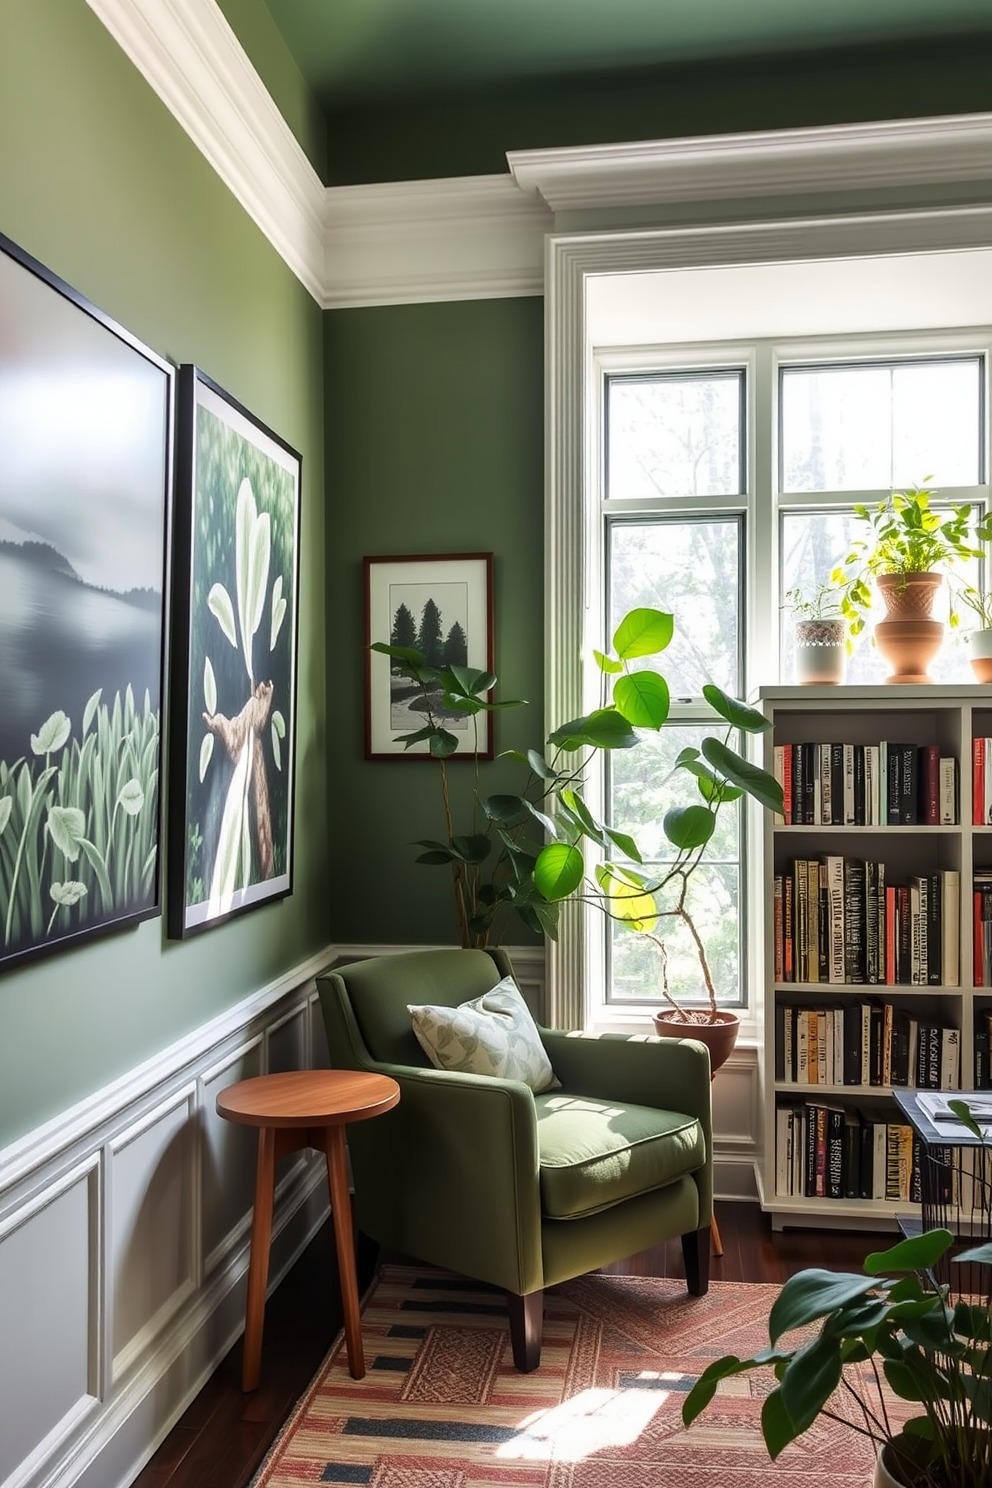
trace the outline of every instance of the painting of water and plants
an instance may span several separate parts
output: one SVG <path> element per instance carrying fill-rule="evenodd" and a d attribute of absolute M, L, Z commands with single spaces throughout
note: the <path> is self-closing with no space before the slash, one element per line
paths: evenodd
<path fill-rule="evenodd" d="M 170 856 L 169 933 L 178 938 L 197 932 L 292 891 L 300 456 L 193 366 L 180 369 L 180 409 L 178 458 L 175 712 L 173 733 L 174 789 L 170 810 Z"/>
<path fill-rule="evenodd" d="M 0 968 L 159 913 L 159 808 L 166 547 L 169 513 L 173 378 L 171 367 L 15 244 L 0 235 L 0 779 Z"/>

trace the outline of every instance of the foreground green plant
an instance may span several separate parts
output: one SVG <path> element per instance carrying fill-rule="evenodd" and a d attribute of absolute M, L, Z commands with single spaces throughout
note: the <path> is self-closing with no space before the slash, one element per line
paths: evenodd
<path fill-rule="evenodd" d="M 680 752 L 671 773 L 697 797 L 693 802 L 674 801 L 663 817 L 664 836 L 675 851 L 672 861 L 656 872 L 645 872 L 643 856 L 630 832 L 596 817 L 586 801 L 586 771 L 598 752 L 636 747 L 645 733 L 660 731 L 670 714 L 670 690 L 663 674 L 634 665 L 667 649 L 675 629 L 671 614 L 644 608 L 631 611 L 617 626 L 610 653 L 593 653 L 603 679 L 603 705 L 554 729 L 542 748 L 506 752 L 500 757 L 517 762 L 527 773 L 518 793 L 483 795 L 477 762 L 472 821 L 466 833 L 455 830 L 446 765 L 460 741 L 446 724 L 453 715 L 471 717 L 522 704 L 491 699 L 497 676 L 462 666 L 434 667 L 416 648 L 375 643 L 372 649 L 391 658 L 393 673 L 419 687 L 424 726 L 399 738 L 407 748 L 424 742 L 438 764 L 445 838 L 420 842 L 420 864 L 449 867 L 462 945 L 486 946 L 499 940 L 508 914 L 515 914 L 531 929 L 556 939 L 561 904 L 572 897 L 591 904 L 632 931 L 650 936 L 661 952 L 663 993 L 673 1008 L 681 1011 L 668 989 L 664 938 L 654 933 L 666 919 L 685 924 L 694 943 L 712 1012 L 716 1012 L 717 996 L 702 940 L 687 905 L 688 887 L 715 829 L 719 810 L 747 794 L 771 810 L 782 810 L 781 788 L 771 775 L 744 758 L 730 743 L 738 732 L 760 733 L 770 725 L 760 713 L 708 683 L 702 693 L 724 726 L 722 733 Z"/>
<path fill-rule="evenodd" d="M 934 1269 L 955 1242 L 949 1230 L 935 1228 L 866 1258 L 863 1275 L 808 1269 L 788 1278 L 769 1314 L 769 1347 L 746 1360 L 729 1354 L 707 1366 L 683 1403 L 683 1421 L 688 1427 L 711 1402 L 721 1381 L 757 1368 L 772 1368 L 778 1383 L 762 1404 L 762 1435 L 773 1460 L 821 1416 L 845 1426 L 886 1448 L 889 1468 L 907 1488 L 992 1488 L 992 1307 L 988 1298 L 951 1301 L 949 1286 L 936 1283 Z M 891 1394 L 922 1409 L 907 1422 L 891 1420 L 882 1380 Z M 984 1243 L 950 1258 L 951 1262 L 992 1265 L 992 1244 Z M 982 1136 L 962 1100 L 949 1102 L 975 1136 Z M 835 1407 L 838 1391 L 857 1407 L 854 1422 Z M 794 1348 L 781 1347 L 782 1338 L 797 1328 L 808 1333 Z"/>

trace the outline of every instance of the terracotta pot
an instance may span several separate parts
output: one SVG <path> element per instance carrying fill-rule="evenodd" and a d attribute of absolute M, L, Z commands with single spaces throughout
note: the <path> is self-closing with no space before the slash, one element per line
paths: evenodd
<path fill-rule="evenodd" d="M 922 573 L 890 574 L 877 575 L 875 581 L 884 602 L 888 619 L 925 619 L 931 616 L 935 597 L 943 582 L 943 576 L 935 571 Z"/>
<path fill-rule="evenodd" d="M 976 681 L 983 683 L 992 683 L 992 630 L 980 630 L 970 632 L 966 635 L 969 657 L 969 664 Z"/>
<path fill-rule="evenodd" d="M 845 624 L 843 620 L 806 620 L 795 623 L 794 634 L 796 681 L 804 685 L 837 685 L 843 683 L 846 669 Z"/>
<path fill-rule="evenodd" d="M 706 1044 L 710 1053 L 711 1073 L 715 1073 L 727 1060 L 735 1047 L 739 1031 L 740 1022 L 738 1014 L 723 1009 L 712 1015 L 710 1008 L 685 1008 L 686 1018 L 682 1019 L 675 1012 L 662 1011 L 655 1014 L 653 1020 L 656 1032 L 662 1037 L 673 1038 L 692 1038 Z"/>
<path fill-rule="evenodd" d="M 931 683 L 927 668 L 939 651 L 944 639 L 944 623 L 935 620 L 906 618 L 876 621 L 874 632 L 875 644 L 889 668 L 888 683 Z"/>

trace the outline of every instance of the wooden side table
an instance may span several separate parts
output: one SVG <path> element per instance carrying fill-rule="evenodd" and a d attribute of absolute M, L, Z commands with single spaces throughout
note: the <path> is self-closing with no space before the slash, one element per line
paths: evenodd
<path fill-rule="evenodd" d="M 241 1387 L 248 1393 L 259 1385 L 264 1311 L 268 1276 L 276 1161 L 286 1154 L 308 1147 L 325 1152 L 340 1281 L 349 1367 L 352 1378 L 361 1379 L 365 1374 L 344 1132 L 344 1125 L 383 1114 L 398 1103 L 401 1089 L 393 1078 L 369 1072 L 328 1070 L 274 1073 L 247 1079 L 227 1088 L 216 1097 L 216 1109 L 226 1119 L 259 1128 L 254 1207 L 252 1223 Z"/>

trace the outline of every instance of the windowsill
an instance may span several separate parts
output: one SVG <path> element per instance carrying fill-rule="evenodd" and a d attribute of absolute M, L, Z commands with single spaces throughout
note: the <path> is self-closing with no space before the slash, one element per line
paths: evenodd
<path fill-rule="evenodd" d="M 643 1009 L 626 1010 L 603 1006 L 594 1009 L 586 1019 L 585 1030 L 595 1034 L 610 1033 L 620 1033 L 627 1036 L 654 1034 L 651 1012 Z M 759 1024 L 752 1014 L 742 1017 L 737 1043 L 738 1048 L 759 1048 L 761 1043 Z"/>

